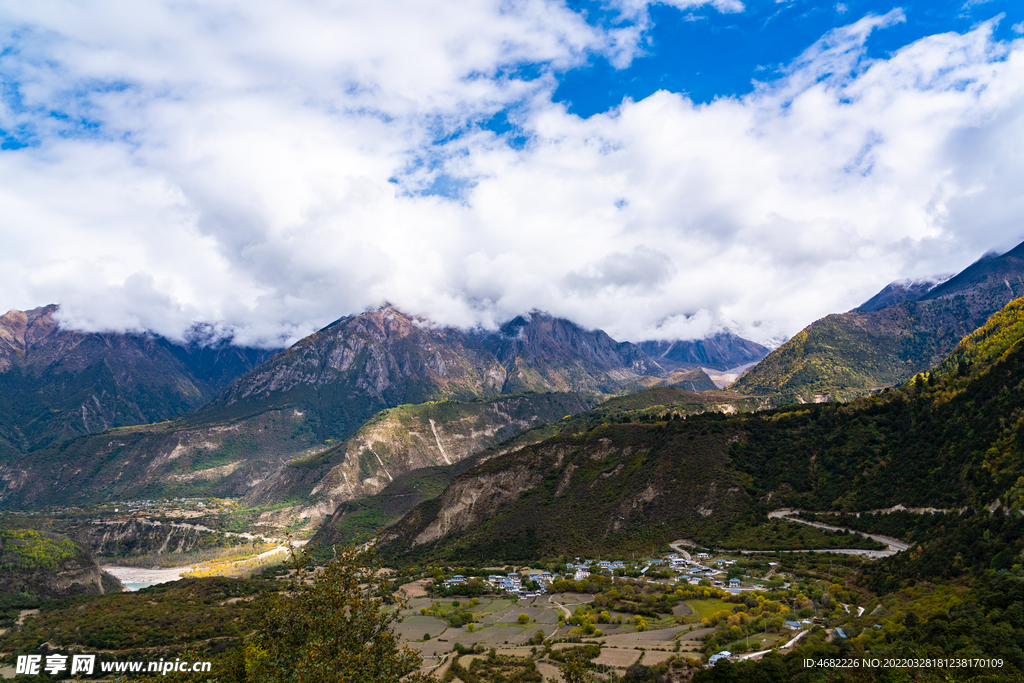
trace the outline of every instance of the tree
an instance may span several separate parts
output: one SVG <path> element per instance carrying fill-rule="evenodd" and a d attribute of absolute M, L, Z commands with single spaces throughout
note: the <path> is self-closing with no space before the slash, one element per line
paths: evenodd
<path fill-rule="evenodd" d="M 339 551 L 335 560 L 309 581 L 312 573 L 305 569 L 303 561 L 292 556 L 296 572 L 287 590 L 269 597 L 244 648 L 245 680 L 249 683 L 392 683 L 416 671 L 422 662 L 421 653 L 407 646 L 400 646 L 393 630 L 404 604 L 400 601 L 397 609 L 386 612 L 381 609 L 383 599 L 378 596 L 383 581 L 371 545 L 363 548 L 352 546 Z M 415 673 L 405 681 L 429 681 L 428 677 Z"/>
<path fill-rule="evenodd" d="M 520 624 L 524 624 L 529 623 L 530 619 L 529 615 L 525 613 L 521 613 L 518 617 L 518 623 Z"/>
<path fill-rule="evenodd" d="M 586 658 L 582 653 L 576 652 L 566 656 L 565 662 L 559 666 L 559 672 L 562 678 L 565 683 L 597 683 L 597 679 L 593 672 L 590 671 L 588 662 Z"/>
<path fill-rule="evenodd" d="M 623 681 L 637 682 L 650 680 L 651 676 L 651 671 L 648 667 L 639 663 L 635 663 L 627 669 L 623 678 Z"/>

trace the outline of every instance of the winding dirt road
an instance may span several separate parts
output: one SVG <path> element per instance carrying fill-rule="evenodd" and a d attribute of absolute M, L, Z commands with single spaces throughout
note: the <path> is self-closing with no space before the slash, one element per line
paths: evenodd
<path fill-rule="evenodd" d="M 769 518 L 781 519 L 785 521 L 803 524 L 831 531 L 846 531 L 875 540 L 888 546 L 888 551 L 865 551 L 880 553 L 883 557 L 909 549 L 909 544 L 894 538 L 830 525 L 800 519 L 794 516 L 800 513 L 799 511 L 788 509 L 780 509 L 769 513 Z"/>

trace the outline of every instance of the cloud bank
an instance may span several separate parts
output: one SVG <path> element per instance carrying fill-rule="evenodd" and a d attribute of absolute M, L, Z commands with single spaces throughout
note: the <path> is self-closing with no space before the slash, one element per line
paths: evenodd
<path fill-rule="evenodd" d="M 646 4 L 621 0 L 611 21 L 598 22 L 557 2 L 327 3 L 70 2 L 38 0 L 0 8 L 0 127 L 4 142 L 0 157 L 0 303 L 14 309 L 61 302 L 65 324 L 86 330 L 148 330 L 176 338 L 196 322 L 210 323 L 244 343 L 273 345 L 299 338 L 332 320 L 388 301 L 444 324 L 487 326 L 538 308 L 608 332 L 617 339 L 695 338 L 726 327 L 757 341 L 785 338 L 824 314 L 854 307 L 893 279 L 959 270 L 992 247 L 1009 248 L 1024 237 L 1024 40 L 997 41 L 989 21 L 969 33 L 930 35 L 879 61 L 866 58 L 868 35 L 904 20 L 901 12 L 867 16 L 822 37 L 776 78 L 745 96 L 696 105 L 683 94 L 663 91 L 583 120 L 551 100 L 559 74 L 601 56 L 623 67 L 642 50 Z M 742 3 L 703 3 L 720 11 L 743 11 Z"/>

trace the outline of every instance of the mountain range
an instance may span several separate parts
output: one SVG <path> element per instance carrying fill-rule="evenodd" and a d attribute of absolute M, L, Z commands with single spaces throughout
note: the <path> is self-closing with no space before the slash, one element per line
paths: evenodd
<path fill-rule="evenodd" d="M 988 255 L 951 278 L 929 281 L 893 283 L 863 305 L 847 313 L 829 315 L 813 323 L 771 353 L 729 388 L 739 392 L 758 396 L 774 395 L 780 402 L 803 401 L 848 400 L 896 385 L 942 361 L 962 338 L 983 324 L 995 312 L 1024 293 L 1024 248 L 1023 244 L 1002 255 Z"/>
<path fill-rule="evenodd" d="M 10 448 L 0 463 L 0 506 L 22 507 L 189 495 L 238 497 L 255 509 L 273 507 L 260 522 L 287 526 L 298 518 L 316 524 L 343 500 L 374 494 L 396 477 L 420 467 L 453 464 L 520 432 L 589 409 L 617 391 L 676 385 L 701 392 L 716 389 L 702 369 L 666 370 L 638 347 L 537 311 L 514 319 L 494 331 L 467 331 L 434 325 L 389 306 L 341 319 L 277 354 L 252 368 L 243 361 L 257 359 L 257 351 L 226 346 L 219 349 L 185 347 L 145 335 L 93 335 L 61 330 L 54 320 L 55 307 L 6 317 L 27 323 L 8 337 L 30 352 L 17 354 L 0 378 L 22 380 L 27 391 L 68 376 L 68 366 L 111 376 L 112 387 L 83 384 L 94 393 L 71 393 L 52 399 L 64 411 L 65 423 L 99 405 L 114 405 L 111 395 L 142 399 L 176 388 L 199 403 L 232 374 L 240 375 L 194 411 L 184 399 L 154 412 L 111 410 L 107 422 L 76 424 L 78 431 L 48 432 L 50 438 Z M 30 414 L 7 405 L 6 422 L 23 433 L 35 425 Z M 751 349 L 741 341 L 704 354 L 710 361 L 729 366 L 733 348 Z"/>
<path fill-rule="evenodd" d="M 720 332 L 700 340 L 648 341 L 639 343 L 640 349 L 661 366 L 669 370 L 682 370 L 698 368 L 723 371 L 759 361 L 769 353 L 770 349 L 760 344 L 747 340 L 728 332 Z"/>
<path fill-rule="evenodd" d="M 6 448 L 0 456 L 0 507 L 20 508 L 142 498 L 205 495 L 237 498 L 253 511 L 255 525 L 280 528 L 304 520 L 308 527 L 335 513 L 343 502 L 370 499 L 409 473 L 432 467 L 445 469 L 434 490 L 464 469 L 456 466 L 524 433 L 531 435 L 516 446 L 530 450 L 548 438 L 574 439 L 598 426 L 641 415 L 620 409 L 620 398 L 600 406 L 616 393 L 651 397 L 668 388 L 697 392 L 649 406 L 657 413 L 685 416 L 753 411 L 793 402 L 849 399 L 893 386 L 943 361 L 958 343 L 1024 287 L 1024 245 L 1000 256 L 986 257 L 949 280 L 895 283 L 856 310 L 818 320 L 760 362 L 720 397 L 703 369 L 720 370 L 754 362 L 768 349 L 726 332 L 698 341 L 618 342 L 605 334 L 538 311 L 516 317 L 494 330 L 464 330 L 436 325 L 389 306 L 340 319 L 283 351 L 238 348 L 228 344 L 176 343 L 151 335 L 81 333 L 60 328 L 56 306 L 4 315 L 0 336 L 0 380 L 6 388 L 0 408 L 0 427 Z M 702 462 L 709 472 L 726 461 Z M 713 502 L 723 495 L 720 487 L 706 497 Z"/>
<path fill-rule="evenodd" d="M 221 498 L 216 513 L 200 511 L 211 501 L 188 503 L 190 537 L 176 536 L 179 550 L 210 530 L 316 532 L 311 541 L 328 558 L 332 547 L 378 531 L 377 555 L 404 575 L 429 577 L 441 566 L 478 568 L 657 552 L 678 539 L 718 551 L 780 551 L 776 569 L 739 562 L 745 570 L 791 573 L 789 591 L 765 595 L 771 600 L 793 598 L 841 632 L 812 627 L 793 653 L 699 670 L 692 680 L 803 680 L 808 657 L 913 656 L 1002 657 L 1009 674 L 1024 666 L 1024 601 L 1024 442 L 1019 438 L 1024 390 L 1024 296 L 1024 247 L 984 258 L 950 279 L 894 282 L 857 309 L 818 320 L 765 358 L 730 390 L 715 390 L 703 368 L 719 373 L 754 362 L 765 349 L 726 334 L 694 342 L 619 343 L 602 333 L 534 311 L 491 331 L 447 329 L 389 307 L 343 318 L 280 353 L 163 340 L 152 335 L 90 334 L 61 330 L 52 307 L 4 316 L 0 378 L 11 391 L 1 406 L 8 446 L 0 452 L 0 507 L 33 510 L 28 516 L 6 514 L 0 547 L 5 566 L 20 568 L 0 594 L 44 589 L 56 595 L 119 589 L 96 565 L 85 546 L 119 556 L 127 549 L 162 552 L 176 529 L 136 504 L 130 516 L 113 505 L 85 511 L 62 507 L 52 516 L 44 508 L 176 496 Z M 875 562 L 852 556 L 781 555 L 781 551 L 872 547 L 875 541 L 770 519 L 781 507 L 846 528 L 906 539 L 908 550 Z M 745 624 L 734 609 L 705 644 L 705 653 L 738 648 L 745 633 L 760 633 L 760 623 Z M 725 596 L 751 607 L 762 602 L 760 593 Z M 636 591 L 636 607 L 654 605 L 657 597 Z M 204 394 L 213 398 L 192 410 L 185 398 Z M 74 587 L 58 582 L 74 573 Z M 52 416 L 39 412 L 52 400 Z"/>

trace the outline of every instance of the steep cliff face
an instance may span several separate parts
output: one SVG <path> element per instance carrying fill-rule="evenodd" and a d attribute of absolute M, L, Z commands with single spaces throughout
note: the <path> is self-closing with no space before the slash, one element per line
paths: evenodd
<path fill-rule="evenodd" d="M 82 594 L 101 594 L 125 590 L 122 584 L 115 578 L 103 572 L 88 549 L 66 537 L 52 532 L 21 528 L 0 528 L 0 589 L 0 593 L 29 593 L 37 596 L 58 598 Z"/>
<path fill-rule="evenodd" d="M 201 406 L 226 384 L 272 355 L 270 351 L 237 347 L 222 343 L 204 346 L 198 341 L 181 345 L 149 335 L 83 333 L 62 329 L 55 318 L 59 307 L 52 305 L 27 311 L 12 310 L 0 317 L 0 447 L 12 452 L 28 452 L 58 442 L 115 427 L 161 421 L 181 415 Z"/>
<path fill-rule="evenodd" d="M 197 550 L 243 544 L 248 541 L 237 537 L 227 537 L 220 533 L 201 526 L 187 523 L 162 521 L 143 518 L 130 518 L 118 520 L 94 520 L 85 523 L 61 524 L 59 531 L 103 559 L 148 555 L 158 555 L 189 552 Z"/>
<path fill-rule="evenodd" d="M 534 462 L 521 462 L 517 466 L 482 472 L 453 481 L 441 497 L 436 515 L 412 539 L 413 545 L 421 545 L 434 542 L 449 534 L 461 532 L 478 525 L 497 512 L 503 506 L 518 499 L 525 492 L 540 483 L 547 471 L 548 459 L 553 459 L 555 468 L 559 466 L 566 456 L 564 450 L 555 446 L 539 451 Z"/>

